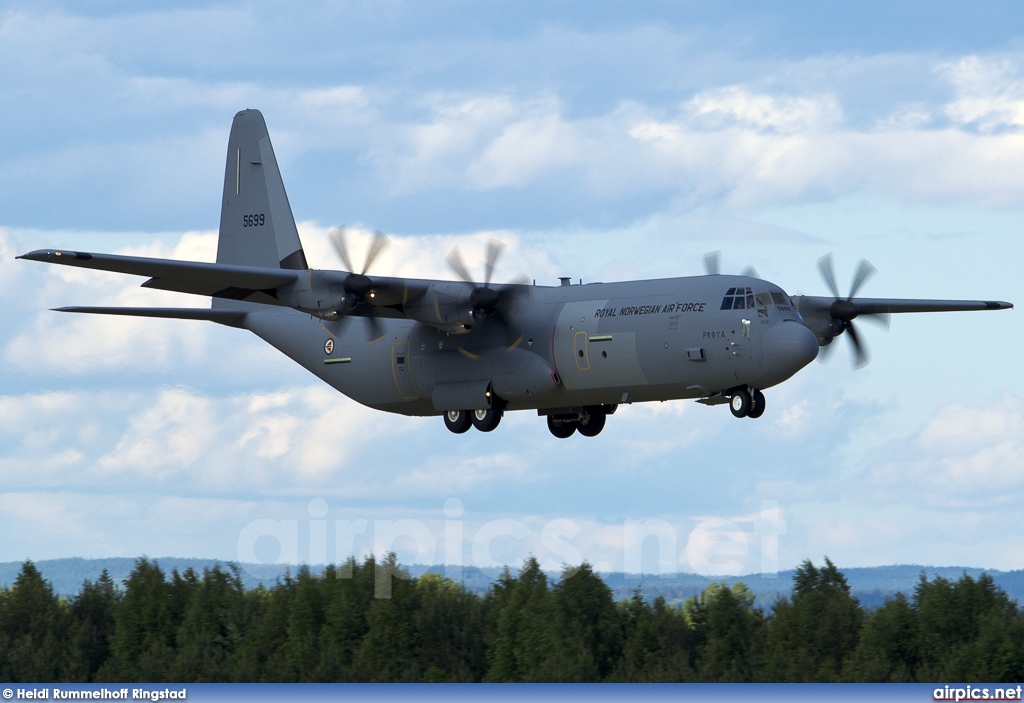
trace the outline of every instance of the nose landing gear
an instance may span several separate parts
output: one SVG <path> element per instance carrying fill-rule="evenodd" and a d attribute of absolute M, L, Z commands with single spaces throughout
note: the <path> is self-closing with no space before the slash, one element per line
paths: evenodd
<path fill-rule="evenodd" d="M 549 415 L 547 418 L 547 426 L 552 435 L 561 439 L 566 439 L 573 435 L 578 427 L 574 420 L 556 418 L 555 416 Z"/>
<path fill-rule="evenodd" d="M 733 391 L 730 401 L 730 409 L 733 415 L 738 418 L 744 417 L 757 418 L 763 414 L 765 409 L 765 398 L 762 392 L 757 389 L 749 389 L 746 387 L 742 387 Z"/>

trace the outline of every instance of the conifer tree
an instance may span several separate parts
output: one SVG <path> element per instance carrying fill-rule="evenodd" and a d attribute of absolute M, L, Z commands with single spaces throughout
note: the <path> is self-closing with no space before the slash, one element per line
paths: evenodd
<path fill-rule="evenodd" d="M 407 572 L 398 565 L 395 554 L 391 553 L 381 562 L 376 564 L 376 584 L 380 584 L 382 579 L 390 580 L 390 597 L 376 597 L 384 595 L 381 589 L 375 589 L 375 600 L 369 605 L 367 616 L 367 632 L 355 654 L 354 671 L 356 678 L 361 681 L 400 682 L 418 681 L 421 677 L 415 657 L 419 644 L 419 635 L 415 622 L 415 615 L 418 604 L 418 592 Z"/>
<path fill-rule="evenodd" d="M 67 609 L 54 592 L 51 584 L 43 579 L 33 562 L 25 561 L 13 585 L 0 600 L 0 680 L 14 683 L 62 680 L 66 647 Z"/>
<path fill-rule="evenodd" d="M 599 681 L 610 675 L 621 654 L 622 644 L 622 626 L 611 591 L 603 581 L 595 574 L 588 563 L 584 562 L 578 567 L 567 567 L 553 590 L 555 604 L 558 615 L 558 623 L 564 642 L 563 646 L 569 650 L 578 652 L 579 667 L 572 677 L 582 681 Z"/>
<path fill-rule="evenodd" d="M 857 645 L 863 620 L 863 613 L 856 598 L 852 597 L 846 579 L 826 556 L 824 566 L 819 570 L 808 559 L 795 571 L 792 599 L 781 599 L 773 606 L 773 615 L 768 624 L 764 671 L 765 681 L 835 681 L 839 679 L 847 658 L 851 656 Z"/>
<path fill-rule="evenodd" d="M 506 579 L 500 585 L 500 606 L 494 615 L 496 623 L 492 643 L 492 662 L 486 680 L 509 682 L 531 682 L 562 681 L 567 678 L 564 671 L 564 654 L 555 625 L 557 610 L 545 575 L 536 559 L 531 556 L 525 563 L 516 579 Z"/>
<path fill-rule="evenodd" d="M 332 565 L 326 568 L 322 577 L 324 608 L 324 621 L 320 635 L 320 658 L 316 678 L 321 681 L 357 681 L 353 670 L 355 653 L 368 630 L 367 617 L 370 606 L 374 599 L 376 563 L 374 558 L 370 555 L 361 566 L 352 556 L 339 569 Z"/>
<path fill-rule="evenodd" d="M 484 638 L 483 607 L 480 597 L 466 591 L 460 584 L 434 573 L 426 573 L 417 580 L 416 587 L 419 593 L 416 617 L 417 640 L 419 644 L 417 657 L 422 679 L 430 681 L 480 681 L 486 672 L 487 660 Z"/>
<path fill-rule="evenodd" d="M 64 681 L 87 682 L 97 681 L 96 674 L 111 655 L 111 640 L 115 629 L 115 614 L 120 597 L 116 587 L 105 568 L 96 582 L 85 581 L 78 595 L 71 601 L 67 663 Z"/>
<path fill-rule="evenodd" d="M 763 613 L 754 607 L 755 597 L 744 584 L 712 583 L 699 596 L 688 600 L 684 607 L 690 626 L 694 630 L 698 648 L 697 669 L 700 680 L 714 682 L 755 682 L 762 647 L 764 624 Z"/>
<path fill-rule="evenodd" d="M 185 606 L 176 640 L 176 657 L 170 678 L 178 681 L 201 682 L 228 681 L 231 673 L 230 664 L 231 658 L 240 645 L 246 618 L 244 593 L 237 567 L 232 566 L 229 573 L 216 566 L 212 569 L 204 570 L 203 575 L 188 591 L 190 597 Z M 181 582 L 190 583 L 195 574 L 186 575 Z"/>
<path fill-rule="evenodd" d="M 682 682 L 696 680 L 693 665 L 695 658 L 694 635 L 688 624 L 686 616 L 680 608 L 668 606 L 664 597 L 659 595 L 651 605 L 645 602 L 638 587 L 630 600 L 619 604 L 624 630 L 624 643 L 622 655 L 610 680 L 626 682 Z"/>
<path fill-rule="evenodd" d="M 870 682 L 915 682 L 920 661 L 917 638 L 917 614 L 903 593 L 897 593 L 895 597 L 887 600 L 883 605 L 867 615 L 853 657 L 844 673 L 844 678 L 851 681 Z"/>
<path fill-rule="evenodd" d="M 923 680 L 957 680 L 966 681 L 997 680 L 1021 670 L 1020 662 L 1007 661 L 1011 651 L 1020 652 L 1020 640 L 1014 641 L 1012 633 L 1020 631 L 1013 624 L 1019 617 L 1017 606 L 995 585 L 990 575 L 984 573 L 976 580 L 965 574 L 955 583 L 938 576 L 929 582 L 923 574 L 915 590 L 914 601 L 918 624 L 918 651 L 922 662 L 918 676 Z"/>
<path fill-rule="evenodd" d="M 111 642 L 112 657 L 97 673 L 102 680 L 166 682 L 175 656 L 176 623 L 172 617 L 172 589 L 159 565 L 141 557 L 125 582 L 125 593 L 115 611 L 115 630 Z"/>

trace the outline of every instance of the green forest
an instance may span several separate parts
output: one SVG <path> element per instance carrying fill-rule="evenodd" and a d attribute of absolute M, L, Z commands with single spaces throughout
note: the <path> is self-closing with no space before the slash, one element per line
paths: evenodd
<path fill-rule="evenodd" d="M 589 681 L 636 682 L 962 681 L 1019 682 L 1024 678 L 1024 612 L 986 575 L 955 580 L 921 577 L 911 597 L 900 594 L 874 609 L 864 609 L 852 595 L 844 575 L 827 558 L 821 568 L 806 560 L 795 573 L 791 591 L 765 612 L 743 584 L 713 584 L 678 607 L 659 597 L 649 602 L 638 589 L 630 599 L 615 603 L 611 591 L 588 564 L 568 569 L 553 583 L 531 557 L 516 576 L 507 570 L 482 597 L 432 572 L 412 580 L 392 555 L 382 560 L 349 561 L 315 575 L 303 568 L 270 587 L 244 588 L 236 568 L 164 573 L 155 562 L 140 558 L 122 585 L 105 574 L 70 598 L 59 597 L 31 561 L 25 563 L 11 588 L 0 591 L 0 680 L 11 682 L 452 682 Z"/>

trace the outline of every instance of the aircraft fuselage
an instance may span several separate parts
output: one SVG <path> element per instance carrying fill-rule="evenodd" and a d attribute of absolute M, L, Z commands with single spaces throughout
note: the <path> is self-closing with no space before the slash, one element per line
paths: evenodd
<path fill-rule="evenodd" d="M 506 329 L 486 321 L 464 334 L 455 334 L 411 320 L 380 318 L 377 331 L 361 317 L 347 320 L 341 335 L 339 325 L 287 309 L 267 308 L 247 314 L 245 326 L 347 396 L 372 408 L 410 415 L 436 415 L 448 409 L 471 409 L 487 402 L 483 394 L 490 390 L 511 410 L 536 409 L 544 414 L 584 406 L 614 406 L 620 403 L 707 397 L 738 386 L 764 389 L 784 381 L 816 357 L 818 344 L 788 297 L 777 285 L 749 277 L 717 275 L 630 282 L 530 287 L 530 297 L 515 302 L 516 339 L 509 339 Z M 743 301 L 742 309 L 721 309 L 728 291 Z"/>

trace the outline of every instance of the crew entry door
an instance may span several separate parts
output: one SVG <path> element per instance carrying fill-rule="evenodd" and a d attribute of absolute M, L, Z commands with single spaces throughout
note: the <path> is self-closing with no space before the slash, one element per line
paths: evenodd
<path fill-rule="evenodd" d="M 404 400 L 418 399 L 419 395 L 412 379 L 410 368 L 410 358 L 409 354 L 410 344 L 407 340 L 403 342 L 395 342 L 392 347 L 392 367 L 396 385 L 400 394 Z"/>
<path fill-rule="evenodd" d="M 580 371 L 586 371 L 590 369 L 588 342 L 588 333 L 585 331 L 577 331 L 574 336 L 574 345 L 575 359 L 577 367 Z"/>

